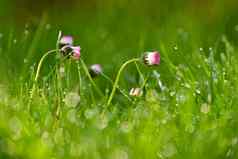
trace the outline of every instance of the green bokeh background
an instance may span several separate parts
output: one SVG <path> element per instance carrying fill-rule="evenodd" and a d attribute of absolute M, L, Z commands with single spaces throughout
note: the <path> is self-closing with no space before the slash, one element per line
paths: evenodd
<path fill-rule="evenodd" d="M 78 0 L 56 1 L 43 0 L 39 1 L 27 0 L 0 0 L 0 98 L 0 158 L 35 158 L 91 158 L 115 158 L 126 159 L 125 152 L 129 158 L 140 158 L 144 159 L 161 158 L 234 158 L 238 156 L 237 139 L 237 126 L 238 120 L 237 116 L 238 92 L 237 77 L 238 11 L 238 0 L 232 0 L 116 0 Z M 42 79 L 52 70 L 57 60 L 54 56 L 47 59 L 44 63 L 39 82 L 39 88 L 43 90 L 36 95 L 33 104 L 33 111 L 31 115 L 26 109 L 26 104 L 29 99 L 29 91 L 33 83 L 33 75 L 40 57 L 49 50 L 55 49 L 57 37 L 60 30 L 65 34 L 73 36 L 76 44 L 82 47 L 81 56 L 88 66 L 95 63 L 102 64 L 104 73 L 114 80 L 117 72 L 122 63 L 131 58 L 141 56 L 142 52 L 157 50 L 161 52 L 161 65 L 155 69 L 139 65 L 144 75 L 151 74 L 153 69 L 160 73 L 160 80 L 168 89 L 164 92 L 158 86 L 157 81 L 152 75 L 148 83 L 146 95 L 132 104 L 117 94 L 110 109 L 106 113 L 102 114 L 104 98 L 98 98 L 87 79 L 83 76 L 83 90 L 80 95 L 81 99 L 79 107 L 72 109 L 66 106 L 62 107 L 62 114 L 57 128 L 52 128 L 54 108 L 57 103 L 54 99 L 74 90 L 78 83 L 75 61 L 67 61 L 65 65 L 68 71 L 65 87 L 60 87 L 63 91 L 49 91 L 46 85 L 54 85 L 58 80 L 54 75 L 46 82 Z M 134 66 L 130 66 L 123 74 L 119 85 L 129 93 L 130 88 L 140 85 L 140 78 Z M 111 89 L 111 84 L 99 77 L 95 82 L 104 93 Z M 202 104 L 211 105 L 211 111 L 207 114 L 201 113 L 200 108 Z M 104 121 L 104 117 L 109 120 L 107 127 L 102 130 L 97 129 L 97 124 Z M 95 116 L 89 119 L 85 115 L 87 111 L 96 110 Z M 72 122 L 67 115 L 76 113 L 76 121 Z M 132 129 L 125 133 L 121 130 L 121 124 L 126 129 Z M 200 93 L 195 95 L 196 87 L 199 87 Z M 47 101 L 41 96 L 46 94 Z M 181 82 L 176 78 L 181 77 Z M 95 101 L 90 100 L 95 96 Z M 21 128 L 20 134 L 16 133 Z M 177 94 L 172 96 L 173 91 Z"/>

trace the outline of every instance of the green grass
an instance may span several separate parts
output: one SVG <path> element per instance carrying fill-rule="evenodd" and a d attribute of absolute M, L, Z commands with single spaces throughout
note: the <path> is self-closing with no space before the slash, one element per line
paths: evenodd
<path fill-rule="evenodd" d="M 1 75 L 0 84 L 0 158 L 7 159 L 51 159 L 55 158 L 112 159 L 162 159 L 169 158 L 180 159 L 221 158 L 234 159 L 238 157 L 238 69 L 237 26 L 234 19 L 226 20 L 225 13 L 219 10 L 218 18 L 209 24 L 207 20 L 174 13 L 168 14 L 168 18 L 155 19 L 144 8 L 142 13 L 138 11 L 130 12 L 130 7 L 106 8 L 101 12 L 95 11 L 94 16 L 85 12 L 86 16 L 77 15 L 76 10 L 60 18 L 66 20 L 59 24 L 45 14 L 37 24 L 27 28 L 20 29 L 13 25 L 9 28 L 0 27 L 3 35 L 0 39 L 0 69 Z M 128 60 L 140 57 L 144 51 L 158 50 L 161 54 L 161 65 L 154 67 L 149 67 L 140 62 L 130 64 L 123 71 L 119 81 L 120 88 L 127 96 L 132 87 L 142 87 L 144 80 L 148 78 L 142 96 L 128 99 L 117 90 L 110 105 L 106 105 L 112 89 L 112 83 L 102 76 L 89 80 L 85 67 L 95 63 L 100 63 L 103 67 L 104 72 L 111 80 L 115 82 L 117 72 L 122 64 Z M 38 62 L 47 51 L 55 49 L 59 30 L 74 35 L 76 44 L 82 47 L 81 58 L 84 62 L 61 58 L 56 54 L 49 55 L 43 63 L 37 83 L 34 82 Z M 36 88 L 31 101 L 31 90 L 35 83 Z M 72 24 L 77 18 L 81 23 Z M 66 19 L 70 15 L 76 15 L 71 19 Z M 228 15 L 234 15 L 231 10 Z M 79 95 L 80 102 L 76 103 Z M 215 7 L 221 8 L 222 4 Z M 52 22 L 50 30 L 49 22 Z M 29 101 L 31 109 L 28 109 Z"/>

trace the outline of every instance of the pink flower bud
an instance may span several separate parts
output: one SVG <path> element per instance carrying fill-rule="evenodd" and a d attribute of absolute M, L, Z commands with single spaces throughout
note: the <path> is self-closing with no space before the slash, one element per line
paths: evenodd
<path fill-rule="evenodd" d="M 102 68 L 100 64 L 95 64 L 91 65 L 89 69 L 89 74 L 90 72 L 91 77 L 93 77 L 93 78 L 101 74 L 102 72 Z"/>
<path fill-rule="evenodd" d="M 71 47 L 73 51 L 72 52 L 72 58 L 76 60 L 79 60 L 80 58 L 80 50 L 81 50 L 80 46 L 74 46 L 72 47 Z"/>
<path fill-rule="evenodd" d="M 80 48 L 81 50 L 80 46 L 76 46 L 66 45 L 62 47 L 60 51 L 64 57 L 65 56 L 72 57 L 73 59 L 78 60 L 80 59 Z"/>
<path fill-rule="evenodd" d="M 73 45 L 73 37 L 71 36 L 62 36 L 59 42 L 59 47 L 61 48 L 66 45 Z"/>
<path fill-rule="evenodd" d="M 153 52 L 146 52 L 144 56 L 143 55 L 143 60 L 145 64 L 149 66 L 158 65 L 160 64 L 160 56 L 159 52 L 155 51 Z"/>

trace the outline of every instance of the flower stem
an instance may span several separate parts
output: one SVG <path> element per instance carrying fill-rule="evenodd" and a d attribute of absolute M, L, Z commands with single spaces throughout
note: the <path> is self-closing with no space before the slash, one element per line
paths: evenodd
<path fill-rule="evenodd" d="M 28 110 L 30 110 L 30 106 L 32 102 L 32 100 L 34 96 L 35 91 L 37 82 L 39 77 L 40 72 L 43 62 L 47 56 L 51 54 L 56 52 L 58 50 L 51 50 L 47 52 L 41 57 L 41 58 L 38 64 L 36 74 L 35 76 L 33 85 L 31 91 L 30 100 L 28 104 Z"/>
<path fill-rule="evenodd" d="M 114 95 L 117 87 L 118 87 L 118 83 L 120 78 L 120 76 L 122 72 L 128 64 L 138 61 L 140 61 L 140 58 L 133 58 L 133 59 L 126 61 L 120 68 L 118 72 L 114 83 L 113 86 L 111 93 L 107 102 L 107 106 L 108 106 L 110 105 Z"/>
<path fill-rule="evenodd" d="M 99 95 L 102 97 L 104 96 L 100 89 L 99 89 L 93 80 L 90 74 L 86 65 L 82 59 L 80 59 L 81 63 L 83 68 L 91 83 L 94 87 Z"/>
<path fill-rule="evenodd" d="M 122 95 L 126 97 L 129 101 L 132 101 L 130 97 L 121 89 L 120 88 L 118 85 L 117 88 L 121 93 Z M 102 72 L 101 75 L 106 79 L 113 85 L 113 81 L 105 74 Z"/>

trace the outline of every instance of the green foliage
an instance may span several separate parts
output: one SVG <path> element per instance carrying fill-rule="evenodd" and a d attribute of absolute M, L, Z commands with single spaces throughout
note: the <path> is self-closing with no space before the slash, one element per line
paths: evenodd
<path fill-rule="evenodd" d="M 238 56 L 237 51 L 238 35 L 235 12 L 231 6 L 223 10 L 223 6 L 229 5 L 224 1 L 214 1 L 214 15 L 204 18 L 202 11 L 198 12 L 199 16 L 190 13 L 189 6 L 184 14 L 180 13 L 182 5 L 175 1 L 165 3 L 160 1 L 151 4 L 134 1 L 129 2 L 122 0 L 117 2 L 105 1 L 100 5 L 96 2 L 97 6 L 92 13 L 86 9 L 80 12 L 76 9 L 62 15 L 55 15 L 54 10 L 45 14 L 39 19 L 23 29 L 12 24 L 7 29 L 0 25 L 0 71 L 2 75 L 0 81 L 0 158 L 7 159 L 52 159 L 57 158 L 110 159 L 151 159 L 218 158 L 234 159 L 238 157 Z M 68 59 L 61 59 L 55 54 L 45 60 L 37 83 L 33 83 L 37 65 L 43 53 L 55 48 L 59 29 L 65 33 L 74 35 L 76 44 L 80 45 L 82 49 L 81 56 L 87 66 L 94 63 L 101 63 L 104 72 L 113 82 L 116 78 L 116 73 L 124 62 L 130 59 L 140 57 L 142 52 L 157 50 L 161 53 L 161 65 L 156 67 L 148 67 L 138 61 L 137 66 L 132 62 L 122 73 L 119 83 L 120 88 L 127 96 L 132 87 L 142 87 L 144 80 L 148 78 L 141 97 L 131 97 L 127 98 L 117 89 L 111 105 L 106 105 L 109 96 L 112 89 L 112 83 L 101 75 L 93 80 L 94 85 L 85 72 L 85 68 L 81 62 Z M 33 84 L 36 84 L 36 89 L 31 102 L 31 91 Z M 161 9 L 157 15 L 155 8 Z M 30 101 L 31 110 L 27 109 Z M 227 21 L 226 14 L 230 14 Z M 170 12 L 170 6 L 174 9 Z"/>

